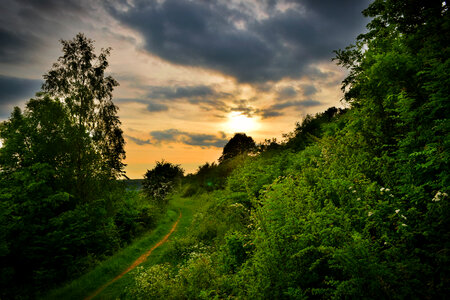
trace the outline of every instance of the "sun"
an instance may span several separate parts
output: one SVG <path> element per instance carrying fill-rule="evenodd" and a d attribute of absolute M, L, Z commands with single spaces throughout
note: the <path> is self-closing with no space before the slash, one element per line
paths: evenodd
<path fill-rule="evenodd" d="M 253 130 L 257 128 L 257 122 L 255 118 L 249 117 L 241 112 L 231 112 L 228 116 L 227 128 L 234 133 L 246 133 Z"/>

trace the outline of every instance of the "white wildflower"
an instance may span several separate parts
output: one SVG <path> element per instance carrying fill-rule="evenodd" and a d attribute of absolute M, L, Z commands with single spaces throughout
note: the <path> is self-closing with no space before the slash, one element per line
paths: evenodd
<path fill-rule="evenodd" d="M 403 223 L 401 225 L 404 227 L 408 226 L 407 225 Z"/>
<path fill-rule="evenodd" d="M 397 215 L 399 213 L 400 209 L 396 209 L 395 212 Z"/>
<path fill-rule="evenodd" d="M 358 197 L 356 200 L 359 201 L 362 199 Z"/>
<path fill-rule="evenodd" d="M 369 217 L 373 215 L 373 212 L 369 211 L 368 214 Z"/>
<path fill-rule="evenodd" d="M 395 196 L 392 194 L 388 195 L 393 198 Z"/>
<path fill-rule="evenodd" d="M 441 191 L 438 191 L 435 195 L 433 199 L 432 200 L 433 202 L 437 202 L 443 199 L 448 196 L 448 194 L 444 192 L 443 194 Z"/>
<path fill-rule="evenodd" d="M 401 215 L 402 218 L 406 220 L 407 218 L 403 215 Z"/>
<path fill-rule="evenodd" d="M 382 192 L 386 189 L 383 187 L 382 187 L 380 188 L 380 192 Z"/>
<path fill-rule="evenodd" d="M 432 200 L 433 202 L 437 202 L 441 200 L 441 198 L 442 194 L 439 190 L 435 195 L 433 199 Z"/>
<path fill-rule="evenodd" d="M 386 188 L 385 191 L 388 192 L 391 190 L 388 188 Z"/>
<path fill-rule="evenodd" d="M 355 193 L 358 191 L 354 190 L 351 192 Z"/>

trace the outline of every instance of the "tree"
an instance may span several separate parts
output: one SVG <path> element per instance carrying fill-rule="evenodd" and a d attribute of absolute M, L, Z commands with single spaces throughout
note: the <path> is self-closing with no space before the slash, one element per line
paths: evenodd
<path fill-rule="evenodd" d="M 440 0 L 428 1 L 412 0 L 408 1 L 376 0 L 362 13 L 374 19 L 368 24 L 368 32 L 359 36 L 356 44 L 347 48 L 336 52 L 338 64 L 350 69 L 349 76 L 344 80 L 342 88 L 345 93 L 345 99 L 356 109 L 353 127 L 362 133 L 368 150 L 378 157 L 392 158 L 394 163 L 382 162 L 384 166 L 393 165 L 399 160 L 403 161 L 405 174 L 386 169 L 382 180 L 388 181 L 397 180 L 391 175 L 398 175 L 398 179 L 405 180 L 418 185 L 424 182 L 450 185 L 448 173 L 448 152 L 450 123 L 448 119 L 450 112 L 449 100 L 450 88 L 449 70 L 450 62 L 450 39 L 447 33 L 450 23 L 448 4 Z M 441 187 L 437 185 L 427 187 L 429 193 Z"/>
<path fill-rule="evenodd" d="M 449 268 L 441 266 L 448 265 L 448 255 L 441 249 L 449 249 L 450 235 L 448 231 L 450 210 L 447 203 L 441 201 L 440 195 L 448 195 L 450 183 L 449 167 L 450 163 L 450 122 L 449 118 L 450 112 L 450 39 L 448 33 L 450 27 L 449 8 L 447 2 L 439 0 L 424 1 L 418 0 L 401 1 L 391 0 L 375 0 L 363 13 L 372 19 L 368 26 L 368 32 L 359 36 L 356 44 L 336 53 L 338 63 L 350 70 L 348 77 L 344 80 L 342 88 L 345 93 L 345 100 L 352 106 L 347 135 L 357 137 L 349 147 L 357 148 L 360 152 L 370 154 L 372 160 L 363 163 L 371 166 L 371 172 L 365 173 L 366 177 L 383 186 L 392 186 L 401 196 L 395 205 L 414 216 L 414 224 L 409 224 L 408 231 L 395 251 L 404 268 L 397 284 L 401 285 L 406 278 L 414 279 L 405 290 L 418 297 L 438 298 L 448 293 Z M 391 287 L 396 287 L 392 280 Z M 375 226 L 371 231 L 376 232 Z M 403 298 L 411 297 L 406 294 Z"/>
<path fill-rule="evenodd" d="M 155 200 L 158 205 L 165 204 L 167 195 L 174 187 L 176 182 L 183 177 L 184 170 L 178 165 L 172 164 L 163 160 L 160 162 L 156 162 L 156 166 L 151 170 L 147 170 L 147 171 L 144 177 L 143 185 L 143 189 L 149 198 Z"/>
<path fill-rule="evenodd" d="M 48 73 L 44 75 L 45 82 L 42 87 L 44 93 L 64 103 L 72 121 L 77 125 L 76 143 L 72 151 L 76 152 L 76 165 L 77 189 L 79 194 L 86 198 L 84 191 L 89 180 L 105 177 L 112 179 L 124 175 L 124 165 L 122 161 L 125 157 L 123 132 L 120 128 L 121 123 L 117 115 L 118 108 L 112 101 L 112 94 L 114 87 L 118 86 L 118 82 L 110 76 L 105 76 L 105 71 L 109 64 L 107 58 L 110 53 L 111 48 L 103 49 L 98 57 L 94 52 L 94 46 L 92 40 L 79 33 L 73 40 L 61 41 L 64 55 L 60 57 Z"/>
<path fill-rule="evenodd" d="M 73 41 L 62 41 L 64 54 L 44 77 L 46 81 L 37 96 L 26 103 L 24 113 L 16 106 L 9 120 L 0 123 L 0 138 L 3 144 L 0 150 L 0 271 L 0 297 L 11 298 L 33 297 L 36 293 L 72 276 L 83 272 L 96 256 L 109 253 L 119 246 L 118 232 L 113 220 L 112 211 L 116 178 L 123 174 L 124 142 L 116 107 L 111 100 L 113 87 L 118 85 L 114 79 L 103 75 L 108 64 L 106 58 L 110 49 L 104 50 L 98 58 L 93 52 L 93 42 L 79 33 Z"/>
<path fill-rule="evenodd" d="M 256 145 L 252 137 L 247 136 L 245 133 L 236 133 L 224 147 L 222 155 L 219 159 L 221 163 L 240 154 L 250 153 L 256 150 Z"/>

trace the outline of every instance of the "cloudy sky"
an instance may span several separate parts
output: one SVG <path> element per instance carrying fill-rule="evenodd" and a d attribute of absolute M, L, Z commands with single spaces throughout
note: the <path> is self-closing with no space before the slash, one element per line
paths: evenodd
<path fill-rule="evenodd" d="M 120 110 L 119 114 L 127 143 L 127 175 L 138 179 L 160 159 L 179 164 L 188 172 L 195 171 L 200 164 L 215 161 L 221 154 L 222 148 L 235 132 L 245 132 L 259 142 L 267 138 L 281 138 L 282 134 L 290 132 L 305 115 L 322 111 L 331 106 L 341 106 L 340 83 L 346 73 L 331 61 L 333 50 L 343 48 L 352 43 L 358 34 L 364 31 L 367 21 L 360 12 L 369 5 L 369 0 L 158 0 L 151 1 L 117 0 L 94 1 L 84 0 L 1 0 L 0 5 L 0 121 L 8 118 L 14 106 L 23 106 L 40 88 L 42 77 L 62 53 L 59 39 L 70 40 L 80 31 L 93 40 L 97 49 L 112 47 L 109 72 L 121 85 L 114 90 L 114 100 Z"/>

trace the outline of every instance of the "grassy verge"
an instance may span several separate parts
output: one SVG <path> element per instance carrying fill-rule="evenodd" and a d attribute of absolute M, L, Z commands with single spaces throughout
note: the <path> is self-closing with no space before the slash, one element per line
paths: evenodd
<path fill-rule="evenodd" d="M 148 233 L 100 264 L 95 269 L 75 280 L 63 287 L 52 291 L 42 299 L 83 299 L 95 291 L 101 286 L 108 282 L 123 271 L 145 252 L 165 236 L 170 230 L 173 224 L 178 217 L 180 209 L 184 217 L 180 220 L 179 227 L 182 231 L 186 225 L 185 214 L 187 219 L 191 219 L 192 214 L 189 210 L 189 204 L 183 202 L 183 198 L 175 198 L 171 203 L 166 215 L 155 229 Z M 120 286 L 122 290 L 116 288 L 113 284 L 106 289 L 95 299 L 115 299 L 123 290 L 122 286 L 129 279 L 127 275 L 126 275 L 116 282 Z M 154 256 L 161 252 L 158 247 L 144 264 L 146 265 L 155 260 Z M 115 296 L 109 293 L 110 288 Z M 178 235 L 178 232 L 173 233 Z"/>
<path fill-rule="evenodd" d="M 192 220 L 195 211 L 194 207 L 196 204 L 192 198 L 183 198 L 176 196 L 171 200 L 171 210 L 181 211 L 182 217 L 178 225 L 177 230 L 173 233 L 169 239 L 169 241 L 177 237 L 180 237 L 185 235 Z M 115 282 L 110 285 L 97 296 L 93 299 L 119 299 L 125 289 L 133 280 L 133 272 L 131 271 Z M 140 265 L 145 267 L 160 263 L 165 260 L 164 255 L 168 244 L 166 243 L 155 249 L 145 262 Z"/>

